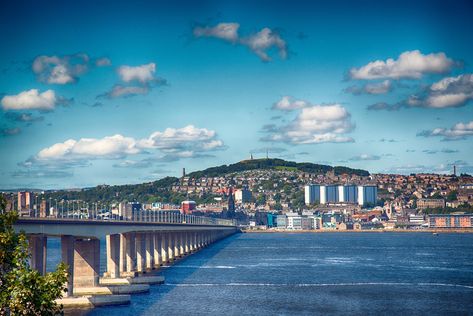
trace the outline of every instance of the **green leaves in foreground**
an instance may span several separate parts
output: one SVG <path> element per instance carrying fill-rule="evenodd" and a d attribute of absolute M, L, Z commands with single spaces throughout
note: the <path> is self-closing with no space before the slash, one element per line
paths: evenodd
<path fill-rule="evenodd" d="M 55 300 L 62 297 L 62 294 L 67 290 L 65 286 L 67 279 L 66 265 L 62 263 L 58 265 L 56 271 L 48 273 L 43 277 L 38 271 L 31 269 L 28 263 L 29 256 L 27 243 L 25 234 L 21 233 L 15 233 L 13 227 L 13 223 L 17 220 L 18 216 L 16 212 L 5 212 L 5 201 L 0 196 L 0 311 L 0 315 L 55 315 L 62 314 L 62 306 L 57 305 Z"/>

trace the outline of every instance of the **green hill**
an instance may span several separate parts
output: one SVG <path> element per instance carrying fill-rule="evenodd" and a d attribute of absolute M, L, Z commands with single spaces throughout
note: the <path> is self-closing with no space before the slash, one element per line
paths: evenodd
<path fill-rule="evenodd" d="M 308 173 L 321 174 L 333 170 L 336 175 L 345 174 L 353 174 L 363 176 L 368 176 L 369 172 L 365 170 L 348 168 L 349 167 L 338 166 L 334 167 L 330 166 L 305 162 L 304 163 L 300 163 L 278 159 L 254 159 L 252 160 L 245 160 L 234 164 L 217 166 L 205 169 L 205 170 L 189 173 L 188 176 L 192 178 L 211 177 L 219 176 L 231 173 L 260 169 L 279 170 L 288 170 L 299 171 Z"/>

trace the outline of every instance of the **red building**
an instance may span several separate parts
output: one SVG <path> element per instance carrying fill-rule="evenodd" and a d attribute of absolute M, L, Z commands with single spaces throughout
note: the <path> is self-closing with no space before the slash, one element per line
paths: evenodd
<path fill-rule="evenodd" d="M 194 201 L 186 200 L 188 201 L 183 201 L 181 204 L 181 210 L 183 214 L 189 214 L 194 210 L 196 210 L 196 202 Z"/>

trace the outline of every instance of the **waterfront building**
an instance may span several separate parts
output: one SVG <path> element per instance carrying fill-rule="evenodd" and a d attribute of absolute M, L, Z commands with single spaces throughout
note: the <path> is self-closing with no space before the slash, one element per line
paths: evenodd
<path fill-rule="evenodd" d="M 411 214 L 407 217 L 409 217 L 409 223 L 414 224 L 422 225 L 423 224 L 425 220 L 423 215 L 419 215 Z"/>
<path fill-rule="evenodd" d="M 277 228 L 280 229 L 286 229 L 287 227 L 287 219 L 286 215 L 277 215 L 276 222 Z"/>
<path fill-rule="evenodd" d="M 473 228 L 473 214 L 433 214 L 429 216 L 429 227 L 432 228 Z"/>
<path fill-rule="evenodd" d="M 286 227 L 287 229 L 300 230 L 302 229 L 302 217 L 297 213 L 286 213 L 287 221 L 287 225 Z"/>
<path fill-rule="evenodd" d="M 336 185 L 329 185 L 325 186 L 325 203 L 335 203 L 339 202 L 339 194 L 338 186 Z"/>
<path fill-rule="evenodd" d="M 301 216 L 301 229 L 304 230 L 312 230 L 313 228 L 313 222 L 312 218 L 303 216 L 302 218 Z"/>
<path fill-rule="evenodd" d="M 418 209 L 435 208 L 445 208 L 445 200 L 443 199 L 434 199 L 422 198 L 424 199 L 419 199 L 417 202 L 417 207 Z"/>
<path fill-rule="evenodd" d="M 267 227 L 271 227 L 270 228 L 278 226 L 277 225 L 277 214 L 267 213 Z"/>

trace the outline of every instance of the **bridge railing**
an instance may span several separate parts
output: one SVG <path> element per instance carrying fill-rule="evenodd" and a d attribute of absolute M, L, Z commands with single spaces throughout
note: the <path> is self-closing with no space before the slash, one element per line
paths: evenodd
<path fill-rule="evenodd" d="M 123 215 L 116 214 L 109 211 L 88 209 L 70 210 L 60 209 L 50 215 L 46 215 L 42 212 L 38 210 L 29 210 L 20 212 L 20 218 L 26 218 L 59 219 L 69 219 L 111 222 L 109 221 L 124 221 L 161 224 L 165 223 L 174 224 L 205 225 L 236 226 L 236 221 L 231 219 L 224 219 L 201 216 L 197 216 L 188 214 L 183 214 L 178 211 L 143 210 L 127 212 Z"/>

